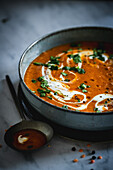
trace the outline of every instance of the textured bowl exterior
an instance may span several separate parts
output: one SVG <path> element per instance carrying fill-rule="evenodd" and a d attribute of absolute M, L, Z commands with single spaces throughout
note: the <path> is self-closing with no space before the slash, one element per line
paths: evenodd
<path fill-rule="evenodd" d="M 113 29 L 111 28 L 95 27 L 78 27 L 76 28 L 72 28 L 64 30 L 59 31 L 48 35 L 36 41 L 27 48 L 23 54 L 20 60 L 19 64 L 19 68 L 20 84 L 23 92 L 25 96 L 29 102 L 37 111 L 38 116 L 38 112 L 45 117 L 56 123 L 70 128 L 82 130 L 92 130 L 90 131 L 98 130 L 102 130 L 113 129 L 113 112 L 103 113 L 95 113 L 77 112 L 69 110 L 66 110 L 62 108 L 58 107 L 47 102 L 46 102 L 31 92 L 25 84 L 24 82 L 24 78 L 25 72 L 30 63 L 39 55 L 43 52 L 56 46 L 68 43 L 79 41 L 90 41 L 105 42 L 109 42 L 113 43 Z"/>

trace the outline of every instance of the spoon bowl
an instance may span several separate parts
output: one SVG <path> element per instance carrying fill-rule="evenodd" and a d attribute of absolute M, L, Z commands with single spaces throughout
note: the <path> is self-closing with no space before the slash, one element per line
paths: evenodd
<path fill-rule="evenodd" d="M 27 120 L 26 119 L 22 110 L 20 106 L 20 104 L 13 85 L 8 75 L 7 74 L 6 79 L 7 82 L 11 93 L 14 101 L 16 105 L 22 119 L 22 121 L 10 127 L 6 132 L 4 136 L 4 139 L 7 145 L 13 149 L 20 151 L 29 151 L 38 149 L 46 144 L 52 139 L 53 135 L 53 130 L 51 126 L 44 122 L 39 121 Z M 37 135 L 37 139 L 35 136 L 34 138 L 35 143 L 39 143 L 37 142 L 40 141 L 40 145 L 38 146 L 37 144 L 36 146 L 26 150 L 22 149 L 21 149 L 24 145 L 24 144 L 30 140 L 30 144 L 34 144 L 33 143 L 33 135 L 31 138 L 30 136 L 26 137 L 22 135 L 21 134 L 24 129 L 24 132 L 29 130 L 31 135 L 31 132 L 32 134 L 34 130 L 35 132 L 36 137 Z M 14 143 L 16 134 L 17 134 L 16 139 L 17 143 L 22 146 L 21 148 L 17 147 L 15 147 Z M 23 142 L 21 144 L 18 140 L 19 135 L 22 141 L 23 140 L 27 140 Z M 43 136 L 44 141 L 42 141 L 41 136 Z M 33 145 L 29 145 L 31 146 Z M 20 133 L 20 136 L 19 134 Z"/>
<path fill-rule="evenodd" d="M 21 151 L 20 150 L 20 149 L 15 148 L 13 144 L 14 136 L 15 133 L 25 129 L 25 130 L 30 129 L 36 130 L 41 132 L 45 135 L 46 139 L 47 140 L 45 144 L 46 144 L 52 139 L 53 135 L 53 129 L 47 124 L 43 122 L 39 121 L 30 121 L 32 120 L 28 121 L 30 120 L 26 121 L 28 120 L 24 120 L 12 126 L 7 130 L 5 134 L 4 139 L 7 145 L 13 149 Z M 26 151 L 30 151 L 32 150 L 28 150 Z M 26 150 L 21 150 L 24 151 Z"/>

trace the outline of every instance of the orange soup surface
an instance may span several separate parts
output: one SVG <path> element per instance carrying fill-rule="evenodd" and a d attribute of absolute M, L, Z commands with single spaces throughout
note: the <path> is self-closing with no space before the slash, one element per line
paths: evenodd
<path fill-rule="evenodd" d="M 102 112 L 113 111 L 113 44 L 109 43 L 85 42 L 81 42 L 79 43 L 67 44 L 55 47 L 45 52 L 40 55 L 34 60 L 32 62 L 27 69 L 25 74 L 24 81 L 28 87 L 33 93 L 41 98 L 47 102 L 62 108 L 76 111 L 89 112 Z"/>
<path fill-rule="evenodd" d="M 16 149 L 21 150 L 30 150 L 37 149 L 44 145 L 45 144 L 47 140 L 45 135 L 41 132 L 37 130 L 31 129 L 24 129 L 22 130 L 21 130 L 15 133 L 14 136 L 13 141 L 13 145 Z"/>

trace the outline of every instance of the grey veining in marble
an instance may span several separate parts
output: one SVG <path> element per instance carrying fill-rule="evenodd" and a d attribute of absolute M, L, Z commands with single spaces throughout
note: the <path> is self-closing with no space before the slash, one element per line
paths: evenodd
<path fill-rule="evenodd" d="M 18 62 L 21 55 L 28 45 L 40 37 L 48 33 L 61 29 L 70 27 L 90 25 L 95 26 L 104 26 L 113 27 L 113 1 L 37 1 L 3 1 L 0 5 L 0 144 L 3 146 L 0 149 L 0 170 L 38 170 L 78 170 L 89 170 L 92 168 L 96 170 L 113 170 L 113 142 L 99 143 L 93 143 L 91 146 L 90 151 L 96 150 L 96 156 L 100 155 L 104 156 L 102 160 L 96 160 L 95 164 L 89 164 L 89 158 L 91 158 L 87 146 L 86 146 L 88 142 L 84 142 L 67 139 L 55 135 L 53 139 L 50 143 L 50 147 L 45 146 L 44 148 L 38 151 L 31 154 L 24 154 L 16 152 L 11 149 L 5 144 L 3 139 L 5 131 L 9 126 L 21 120 L 17 112 L 16 108 L 14 104 L 5 80 L 5 75 L 10 74 L 12 80 L 13 80 L 15 88 L 17 89 L 19 80 L 18 75 Z M 88 155 L 83 159 L 80 157 L 82 153 L 78 152 L 79 148 L 84 148 L 84 153 Z M 79 159 L 79 163 L 74 163 L 71 161 L 75 158 Z M 76 148 L 78 150 L 74 152 L 70 150 L 74 145 Z"/>

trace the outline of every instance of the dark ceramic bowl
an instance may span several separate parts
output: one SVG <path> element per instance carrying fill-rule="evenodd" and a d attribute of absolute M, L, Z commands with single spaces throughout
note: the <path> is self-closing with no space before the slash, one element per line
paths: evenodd
<path fill-rule="evenodd" d="M 113 112 L 98 113 L 94 113 L 78 112 L 64 109 L 51 104 L 45 101 L 31 92 L 24 82 L 24 78 L 25 72 L 31 62 L 39 55 L 43 52 L 56 46 L 68 43 L 76 42 L 81 41 L 90 41 L 105 42 L 109 42 L 113 43 L 113 29 L 111 28 L 97 27 L 79 27 L 75 28 L 72 28 L 63 30 L 56 32 L 50 34 L 45 36 L 31 44 L 25 51 L 22 56 L 19 63 L 19 68 L 20 84 L 23 92 L 25 96 L 29 102 L 37 111 L 38 116 L 38 112 L 46 118 L 47 118 L 56 123 L 63 126 L 75 129 L 84 130 L 92 130 L 90 131 L 98 130 L 102 130 L 113 129 Z"/>

